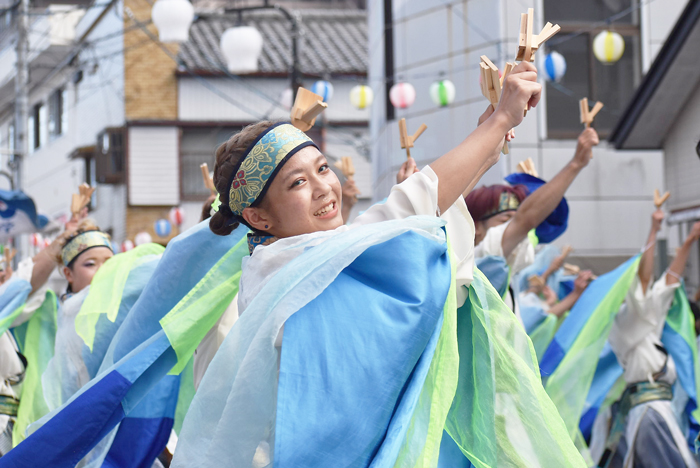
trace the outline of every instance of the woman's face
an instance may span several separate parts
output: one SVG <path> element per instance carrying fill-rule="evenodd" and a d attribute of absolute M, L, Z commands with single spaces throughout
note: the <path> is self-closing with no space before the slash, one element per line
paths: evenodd
<path fill-rule="evenodd" d="M 64 274 L 68 282 L 71 286 L 72 293 L 77 293 L 86 287 L 89 286 L 95 274 L 106 261 L 114 255 L 112 251 L 106 247 L 94 247 L 80 254 L 74 261 L 71 267 L 64 267 Z"/>
<path fill-rule="evenodd" d="M 475 223 L 475 245 L 479 245 L 483 240 L 487 233 L 488 229 L 501 225 L 511 220 L 515 215 L 517 211 L 507 211 L 493 216 L 483 221 L 479 221 Z"/>
<path fill-rule="evenodd" d="M 325 157 L 316 147 L 305 147 L 287 161 L 269 186 L 264 198 L 259 206 L 246 208 L 243 212 L 243 216 L 254 229 L 261 231 L 265 231 L 279 238 L 283 238 L 320 231 L 331 230 L 343 225 L 341 210 L 341 186 L 337 177 L 328 165 Z"/>

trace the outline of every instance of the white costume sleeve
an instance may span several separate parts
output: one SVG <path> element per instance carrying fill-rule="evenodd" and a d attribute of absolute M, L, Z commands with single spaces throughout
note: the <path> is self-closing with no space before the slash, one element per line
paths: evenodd
<path fill-rule="evenodd" d="M 416 215 L 435 216 L 439 214 L 438 201 L 438 177 L 429 165 L 422 170 L 412 175 L 402 183 L 393 187 L 385 203 L 373 205 L 364 213 L 356 218 L 350 227 L 393 219 L 401 219 Z M 474 222 L 461 195 L 450 208 L 440 216 L 447 222 L 446 228 L 453 254 L 453 260 L 456 264 L 457 274 L 457 284 L 468 286 L 473 279 L 474 257 L 474 241 L 475 231 Z M 466 289 L 458 287 L 458 305 L 461 306 L 466 300 Z"/>
<path fill-rule="evenodd" d="M 203 339 L 196 349 L 194 356 L 193 369 L 195 390 L 198 389 L 200 383 L 211 361 L 239 316 L 238 311 L 238 295 L 236 295 L 221 317 Z"/>
<path fill-rule="evenodd" d="M 505 231 L 510 222 L 509 222 L 490 228 L 481 243 L 475 247 L 475 256 L 479 258 L 487 256 L 496 256 L 505 257 L 504 254 L 502 244 Z M 514 275 L 526 267 L 532 265 L 535 259 L 535 254 L 534 247 L 527 237 L 520 242 L 506 259 L 507 263 L 511 269 L 511 274 Z"/>
<path fill-rule="evenodd" d="M 33 313 L 43 304 L 48 287 L 47 282 L 28 296 L 23 311 L 15 320 L 10 327 L 11 328 L 20 325 L 30 319 Z M 19 278 L 31 283 L 34 264 L 32 258 L 26 258 L 19 263 L 17 271 L 13 274 L 12 278 Z"/>
<path fill-rule="evenodd" d="M 666 355 L 659 351 L 656 346 L 661 344 L 660 339 L 668 312 L 672 303 L 674 294 L 680 283 L 666 285 L 665 275 L 650 286 L 645 294 L 642 289 L 639 278 L 636 273 L 626 297 L 625 301 L 616 317 L 609 337 L 609 341 L 617 357 L 625 371 L 625 378 L 628 383 L 649 380 L 651 375 L 657 372 L 667 363 L 667 373 L 664 379 L 672 382 L 676 379 L 675 366 L 672 359 L 666 359 Z"/>

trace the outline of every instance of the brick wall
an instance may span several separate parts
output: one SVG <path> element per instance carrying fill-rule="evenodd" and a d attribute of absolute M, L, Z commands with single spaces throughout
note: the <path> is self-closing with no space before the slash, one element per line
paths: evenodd
<path fill-rule="evenodd" d="M 124 24 L 125 104 L 126 120 L 177 120 L 177 80 L 175 75 L 176 67 L 176 62 L 163 51 L 159 44 L 151 40 L 147 34 L 132 21 L 126 13 L 128 7 L 140 23 L 150 23 L 152 6 L 146 0 L 124 0 Z M 165 44 L 174 56 L 178 51 L 178 44 Z M 146 27 L 157 37 L 156 27 L 151 23 Z"/>
<path fill-rule="evenodd" d="M 127 206 L 126 222 L 127 226 L 126 233 L 126 237 L 133 241 L 138 233 L 145 231 L 151 235 L 153 242 L 160 243 L 164 245 L 171 239 L 179 234 L 179 229 L 175 226 L 173 226 L 170 236 L 163 238 L 157 236 L 154 230 L 154 224 L 157 219 L 168 219 L 170 207 L 139 207 Z"/>

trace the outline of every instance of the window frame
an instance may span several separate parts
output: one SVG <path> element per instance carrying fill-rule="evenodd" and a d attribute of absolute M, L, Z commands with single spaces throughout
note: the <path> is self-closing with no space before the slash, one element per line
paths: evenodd
<path fill-rule="evenodd" d="M 593 51 L 593 42 L 597 34 L 606 30 L 612 30 L 624 37 L 636 37 L 639 41 L 639 46 L 641 49 L 641 27 L 637 24 L 628 24 L 602 25 L 594 27 L 591 26 L 598 23 L 575 22 L 560 23 L 561 30 L 558 35 L 563 36 L 574 33 L 587 36 L 589 61 L 588 80 L 588 99 L 593 102 L 597 100 L 598 91 L 596 85 L 596 79 L 594 61 L 598 60 Z M 548 112 L 546 125 L 547 135 L 547 139 L 558 140 L 564 140 L 577 139 L 583 127 L 569 130 L 551 130 L 549 126 L 550 116 Z M 642 74 L 641 65 L 641 61 L 635 65 L 633 86 L 637 84 L 641 79 Z M 613 129 L 606 130 L 597 130 L 601 139 L 607 138 Z M 625 53 L 634 53 L 632 51 L 625 50 Z M 555 45 L 551 50 L 558 50 Z M 550 99 L 549 92 L 546 99 Z M 595 120 L 593 126 L 595 129 Z"/>

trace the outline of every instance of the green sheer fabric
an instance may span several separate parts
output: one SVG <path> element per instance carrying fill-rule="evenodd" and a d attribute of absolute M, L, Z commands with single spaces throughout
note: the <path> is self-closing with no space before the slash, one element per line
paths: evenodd
<path fill-rule="evenodd" d="M 241 274 L 241 262 L 244 256 L 249 255 L 246 237 L 244 237 L 225 254 L 197 284 L 160 322 L 178 358 L 178 363 L 169 373 L 174 375 L 179 374 L 184 369 L 200 342 L 219 319 L 238 293 L 239 281 Z"/>
<path fill-rule="evenodd" d="M 567 433 L 566 428 L 554 405 L 542 387 L 536 356 L 531 342 L 523 328 L 482 273 L 475 268 L 474 280 L 469 289 L 469 300 L 457 311 L 457 332 L 459 351 L 459 381 L 457 391 L 447 419 L 446 430 L 475 467 L 584 467 L 585 463 Z"/>
<path fill-rule="evenodd" d="M 598 362 L 598 358 L 607 340 L 616 315 L 623 302 L 638 269 L 639 259 L 630 263 L 627 270 L 620 277 L 610 291 L 598 305 L 579 333 L 574 342 L 556 369 L 545 382 L 545 388 L 558 410 L 566 425 L 567 432 L 573 440 L 576 436 L 580 418 L 583 413 L 586 398 L 591 385 Z"/>
<path fill-rule="evenodd" d="M 54 347 L 57 324 L 57 303 L 55 294 L 49 290 L 46 294 L 44 302 L 35 312 L 30 320 L 15 328 L 15 334 L 20 350 L 27 360 L 26 374 L 23 383 L 20 404 L 17 417 L 13 431 L 13 447 L 24 440 L 27 426 L 48 413 L 49 409 L 44 398 L 42 383 L 42 375 L 54 353 Z"/>
<path fill-rule="evenodd" d="M 163 253 L 165 247 L 154 243 L 148 243 L 137 247 L 129 251 L 116 255 L 103 264 L 93 278 L 90 286 L 90 290 L 75 320 L 76 331 L 92 352 L 96 331 L 96 326 L 101 315 L 105 315 L 110 321 L 114 322 L 119 310 L 125 285 L 130 272 L 150 255 L 158 255 Z"/>

